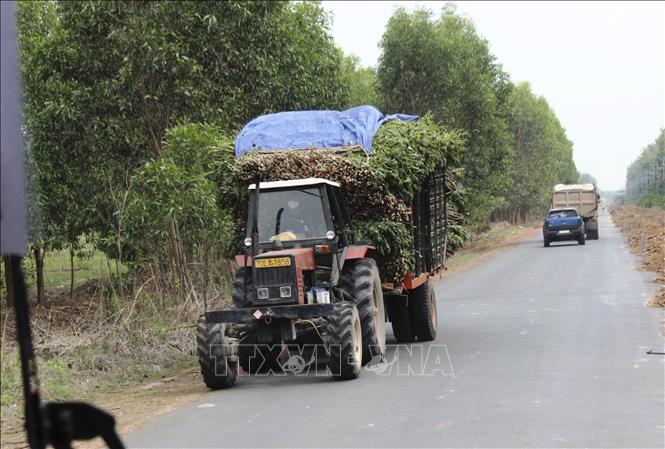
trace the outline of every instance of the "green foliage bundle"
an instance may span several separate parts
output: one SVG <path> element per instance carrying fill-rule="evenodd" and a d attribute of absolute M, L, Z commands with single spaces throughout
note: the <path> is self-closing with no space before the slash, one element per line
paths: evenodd
<path fill-rule="evenodd" d="M 389 122 L 379 129 L 373 141 L 373 154 L 367 157 L 361 149 L 344 153 L 318 150 L 297 150 L 247 154 L 239 159 L 233 169 L 233 181 L 225 185 L 223 197 L 227 207 L 235 209 L 236 229 L 240 236 L 245 223 L 245 209 L 247 202 L 247 186 L 259 175 L 262 181 L 320 177 L 341 183 L 347 207 L 361 238 L 372 239 L 382 259 L 381 268 L 385 282 L 400 282 L 412 266 L 413 259 L 412 222 L 410 203 L 414 195 L 432 174 L 458 164 L 464 150 L 464 138 L 459 132 L 442 130 L 428 116 L 416 122 Z M 446 178 L 449 194 L 450 241 L 449 252 L 454 251 L 467 237 L 461 224 L 464 200 L 455 190 L 455 171 L 449 168 Z"/>

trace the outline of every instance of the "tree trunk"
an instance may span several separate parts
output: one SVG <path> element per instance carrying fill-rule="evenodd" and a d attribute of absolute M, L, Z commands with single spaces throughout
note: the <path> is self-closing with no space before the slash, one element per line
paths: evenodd
<path fill-rule="evenodd" d="M 44 250 L 38 245 L 34 245 L 33 250 L 35 261 L 36 274 L 37 294 L 37 303 L 41 304 L 44 300 L 45 296 L 44 269 Z"/>
<path fill-rule="evenodd" d="M 15 303 L 15 298 L 13 284 L 13 269 L 12 271 L 10 256 L 6 255 L 3 256 L 4 268 L 5 284 L 7 293 L 6 294 L 7 307 L 14 307 Z"/>
<path fill-rule="evenodd" d="M 70 248 L 70 298 L 71 299 L 73 298 L 74 278 L 74 253 L 73 249 Z"/>

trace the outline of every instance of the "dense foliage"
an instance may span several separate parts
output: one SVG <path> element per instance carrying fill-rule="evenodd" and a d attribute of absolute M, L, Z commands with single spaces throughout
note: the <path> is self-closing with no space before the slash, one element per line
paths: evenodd
<path fill-rule="evenodd" d="M 665 207 L 665 130 L 664 128 L 654 142 L 644 148 L 640 155 L 629 167 L 627 171 L 625 195 L 629 201 L 635 201 L 640 205 L 647 207 L 658 205 Z"/>
<path fill-rule="evenodd" d="M 528 83 L 522 83 L 514 87 L 509 100 L 510 107 L 509 126 L 513 139 L 512 144 L 514 149 L 510 165 L 510 174 L 512 182 L 505 196 L 510 199 L 494 213 L 495 218 L 501 218 L 516 222 L 533 216 L 542 214 L 549 201 L 553 186 L 559 183 L 576 183 L 579 176 L 572 160 L 572 143 L 567 138 L 564 130 L 545 99 L 533 94 Z"/>
<path fill-rule="evenodd" d="M 343 109 L 351 108 L 362 105 L 378 105 L 378 99 L 376 89 L 376 71 L 371 67 L 361 67 L 359 58 L 354 55 L 345 56 L 342 69 L 345 83 L 349 90 L 348 95 L 348 101 L 346 105 Z"/>
<path fill-rule="evenodd" d="M 389 112 L 405 111 L 422 115 L 431 112 L 434 120 L 451 128 L 465 130 L 468 149 L 464 156 L 462 181 L 469 196 L 471 221 L 476 224 L 483 223 L 502 199 L 501 195 L 510 183 L 508 168 L 511 153 L 510 140 L 507 123 L 507 102 L 511 87 L 508 76 L 490 52 L 488 42 L 478 35 L 472 22 L 468 19 L 457 15 L 453 6 L 447 5 L 436 19 L 428 10 L 418 9 L 413 13 L 400 8 L 391 16 L 381 42 L 382 52 L 377 73 L 379 94 L 383 101 L 383 109 Z"/>
<path fill-rule="evenodd" d="M 46 198 L 44 220 L 72 243 L 81 234 L 108 233 L 116 208 L 110 199 L 115 191 L 126 189 L 133 170 L 148 160 L 161 155 L 166 131 L 170 126 L 193 122 L 212 123 L 231 133 L 256 115 L 271 111 L 295 109 L 338 108 L 348 103 L 348 90 L 342 75 L 342 53 L 333 43 L 328 30 L 329 19 L 321 7 L 312 3 L 254 2 L 123 2 L 87 1 L 83 2 L 22 2 L 18 11 L 22 66 L 26 95 L 26 123 L 39 171 L 39 183 Z"/>

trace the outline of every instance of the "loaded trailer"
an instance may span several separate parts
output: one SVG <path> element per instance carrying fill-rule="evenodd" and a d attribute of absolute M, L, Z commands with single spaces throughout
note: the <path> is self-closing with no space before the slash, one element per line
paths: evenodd
<path fill-rule="evenodd" d="M 409 272 L 383 283 L 380 273 L 390 268 L 372 241 L 360 239 L 354 222 L 348 211 L 344 190 L 340 183 L 321 177 L 276 180 L 263 182 L 259 179 L 246 187 L 248 193 L 242 254 L 235 257 L 238 268 L 232 292 L 232 307 L 227 310 L 206 310 L 199 320 L 197 328 L 197 348 L 203 378 L 209 389 L 226 388 L 234 384 L 240 369 L 246 374 L 310 372 L 310 368 L 324 367 L 334 379 L 345 380 L 358 378 L 362 366 L 384 356 L 386 348 L 386 322 L 390 321 L 397 342 L 431 341 L 437 336 L 437 306 L 432 277 L 444 267 L 447 251 L 447 190 L 445 172 L 441 170 L 425 179 L 410 202 L 413 261 Z M 343 148 L 327 148 L 331 157 L 347 150 Z"/>

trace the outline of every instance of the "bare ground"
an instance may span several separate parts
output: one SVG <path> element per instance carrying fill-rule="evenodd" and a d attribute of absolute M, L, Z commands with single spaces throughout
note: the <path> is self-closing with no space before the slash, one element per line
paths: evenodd
<path fill-rule="evenodd" d="M 614 222 L 626 237 L 628 244 L 633 252 L 641 256 L 643 270 L 656 273 L 655 281 L 663 286 L 654 298 L 649 301 L 648 305 L 652 307 L 665 307 L 665 210 L 659 207 L 643 208 L 634 205 L 615 207 L 611 213 Z"/>

